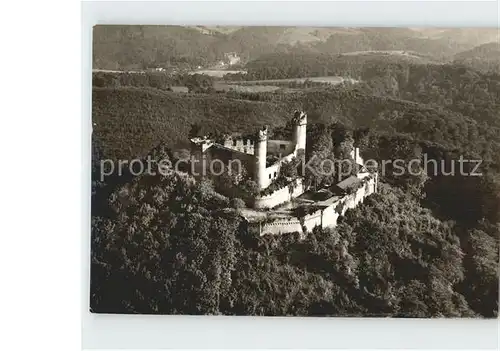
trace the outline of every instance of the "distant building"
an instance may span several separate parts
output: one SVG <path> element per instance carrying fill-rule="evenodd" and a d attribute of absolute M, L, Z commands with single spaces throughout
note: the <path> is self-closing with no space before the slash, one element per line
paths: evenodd
<path fill-rule="evenodd" d="M 227 63 L 231 66 L 240 63 L 241 59 L 237 53 L 235 52 L 228 52 L 230 53 L 225 53 L 225 59 Z"/>

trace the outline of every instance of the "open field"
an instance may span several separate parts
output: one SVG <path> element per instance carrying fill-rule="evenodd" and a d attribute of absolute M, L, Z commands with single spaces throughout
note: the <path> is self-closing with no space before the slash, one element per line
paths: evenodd
<path fill-rule="evenodd" d="M 356 83 L 359 82 L 354 79 L 336 76 L 325 76 L 323 77 L 314 77 L 296 78 L 282 79 L 260 80 L 245 81 L 231 82 L 226 82 L 227 84 L 246 85 L 287 85 L 292 82 L 302 84 L 308 81 L 315 83 L 326 83 L 334 85 L 340 84 L 344 82 Z"/>
<path fill-rule="evenodd" d="M 197 70 L 189 72 L 191 74 L 202 74 L 218 78 L 222 78 L 224 75 L 229 74 L 237 74 L 239 73 L 246 74 L 247 72 L 243 70 L 222 70 L 212 69 L 214 70 L 208 69 L 199 69 L 201 70 Z"/>
<path fill-rule="evenodd" d="M 393 55 L 404 56 L 408 56 L 416 58 L 422 58 L 422 55 L 412 51 L 396 50 L 370 50 L 366 51 L 357 51 L 342 53 L 341 55 L 347 56 L 360 55 Z"/>
<path fill-rule="evenodd" d="M 232 91 L 248 93 L 253 93 L 272 92 L 280 89 L 280 86 L 270 85 L 255 85 L 235 84 L 227 82 L 222 83 L 216 82 L 213 87 L 218 91 L 225 91 L 223 92 Z"/>
<path fill-rule="evenodd" d="M 367 50 L 365 51 L 357 51 L 347 52 L 340 54 L 340 56 L 347 57 L 357 56 L 372 57 L 388 57 L 396 59 L 397 58 L 407 61 L 416 63 L 420 63 L 424 64 L 429 63 L 437 64 L 441 63 L 432 58 L 428 55 L 422 54 L 414 51 L 402 50 Z"/>
<path fill-rule="evenodd" d="M 117 70 L 99 69 L 93 69 L 92 72 L 95 73 L 99 72 L 108 73 L 117 73 L 121 74 L 126 73 L 145 74 L 147 72 L 143 70 Z"/>

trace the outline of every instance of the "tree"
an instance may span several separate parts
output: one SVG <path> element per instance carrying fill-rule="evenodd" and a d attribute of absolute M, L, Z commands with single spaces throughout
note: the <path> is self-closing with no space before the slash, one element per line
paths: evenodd
<path fill-rule="evenodd" d="M 110 218 L 101 218 L 94 215 L 92 229 L 92 285 L 91 307 L 94 312 L 217 314 L 225 302 L 231 283 L 231 272 L 236 268 L 235 236 L 240 225 L 239 218 L 230 212 L 220 212 L 220 208 L 227 207 L 227 200 L 214 192 L 208 182 L 196 183 L 188 177 L 173 173 L 166 176 L 138 177 L 113 193 L 110 198 L 110 206 L 115 214 Z"/>
<path fill-rule="evenodd" d="M 201 125 L 197 123 L 192 123 L 188 135 L 189 138 L 193 138 L 196 137 L 201 136 L 200 133 L 202 129 Z"/>
<path fill-rule="evenodd" d="M 490 234 L 480 229 L 474 229 L 468 232 L 466 246 L 467 254 L 464 260 L 464 265 L 466 272 L 466 279 L 462 282 L 461 287 L 463 293 L 473 310 L 483 316 L 488 317 L 498 317 L 498 296 L 499 292 L 498 284 L 499 270 L 498 272 L 499 250 L 500 228 L 485 223 L 481 226 L 492 234 Z"/>

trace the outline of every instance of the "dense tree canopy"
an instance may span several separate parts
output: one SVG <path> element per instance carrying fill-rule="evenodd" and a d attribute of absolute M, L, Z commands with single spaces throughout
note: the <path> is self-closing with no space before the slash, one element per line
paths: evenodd
<path fill-rule="evenodd" d="M 215 193 L 208 182 L 194 183 L 188 178 L 174 174 L 154 180 L 146 178 L 136 179 L 129 185 L 119 188 L 110 198 L 109 206 L 114 212 L 109 218 L 93 217 L 92 310 L 100 312 L 212 314 L 301 315 L 345 315 L 408 316 L 412 317 L 493 315 L 496 310 L 495 297 L 498 293 L 496 267 L 498 256 L 498 228 L 474 229 L 462 248 L 460 239 L 462 228 L 454 222 L 438 220 L 415 199 L 401 190 L 385 186 L 361 206 L 349 212 L 336 229 L 315 230 L 303 240 L 296 234 L 273 237 L 256 238 L 248 233 L 244 224 L 230 207 L 229 200 Z"/>

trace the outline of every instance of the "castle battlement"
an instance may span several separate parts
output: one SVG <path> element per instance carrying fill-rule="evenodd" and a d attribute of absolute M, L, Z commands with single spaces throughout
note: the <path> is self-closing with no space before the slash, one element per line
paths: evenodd
<path fill-rule="evenodd" d="M 294 124 L 299 125 L 306 125 L 307 123 L 307 116 L 304 112 L 296 110 L 294 113 L 294 116 L 292 120 Z"/>
<path fill-rule="evenodd" d="M 268 128 L 267 126 L 263 126 L 260 130 L 257 131 L 256 136 L 256 140 L 259 141 L 265 141 L 267 140 L 268 132 Z"/>
<path fill-rule="evenodd" d="M 223 140 L 221 144 L 225 147 L 229 149 L 231 149 L 244 153 L 253 155 L 254 153 L 254 147 L 255 143 L 253 139 L 239 136 L 229 136 Z"/>

